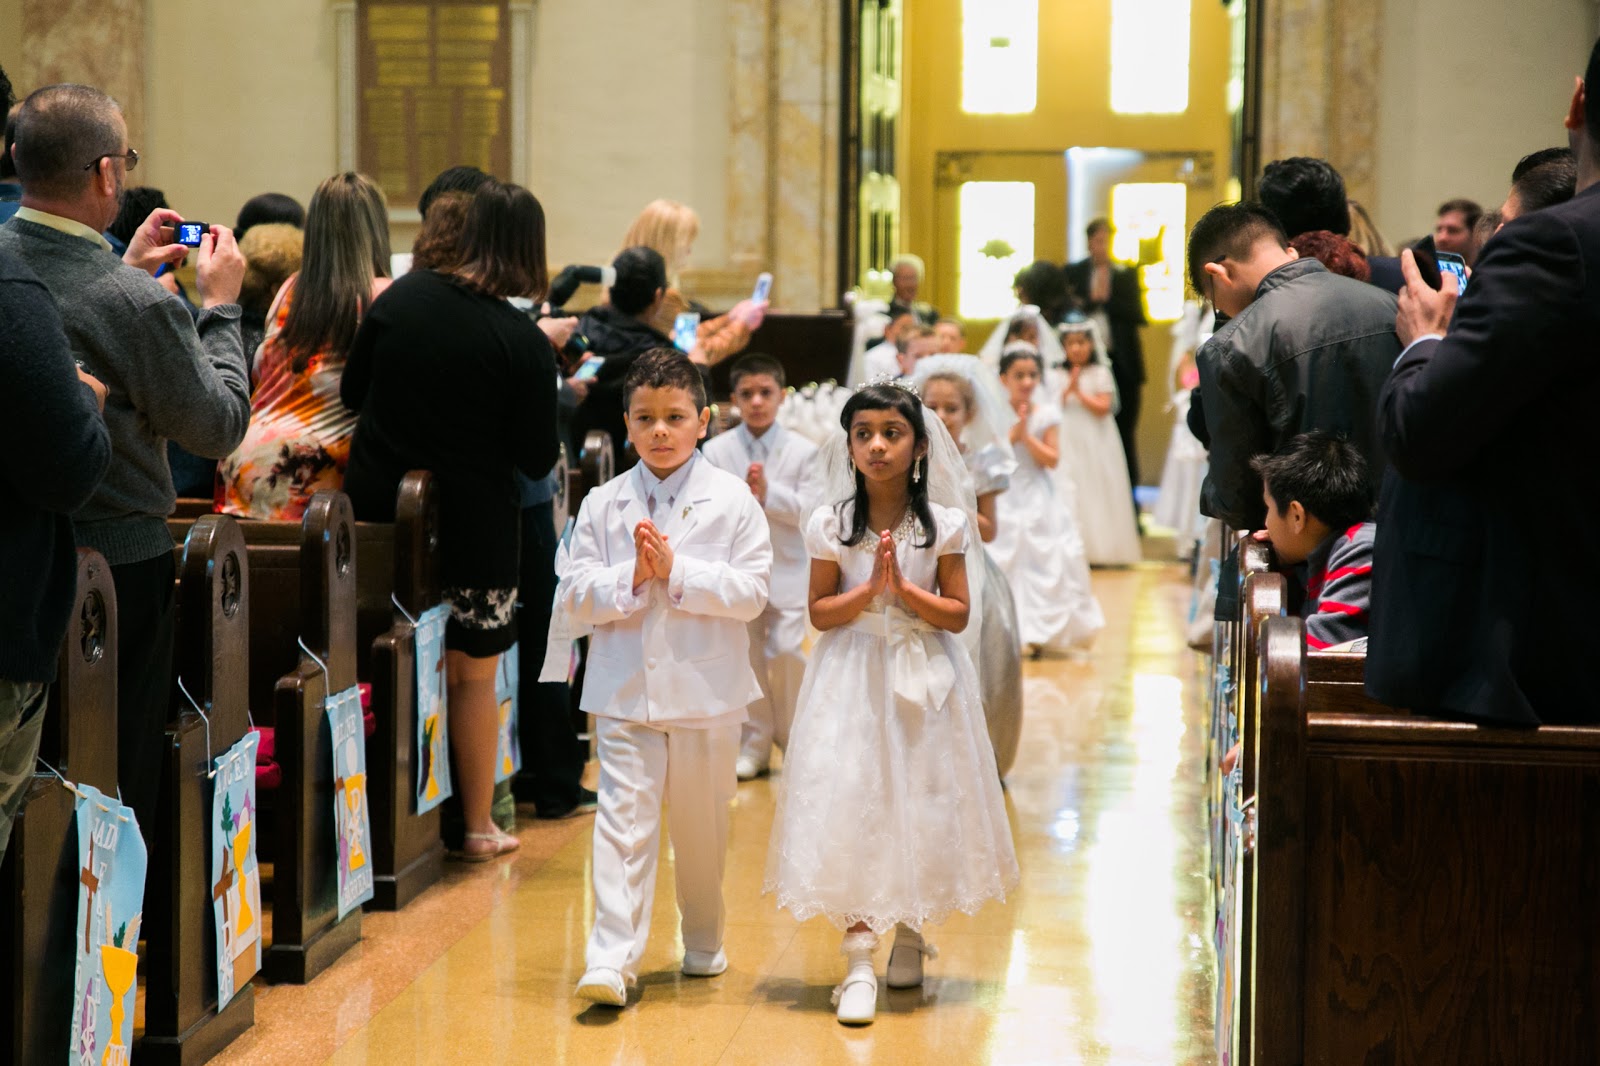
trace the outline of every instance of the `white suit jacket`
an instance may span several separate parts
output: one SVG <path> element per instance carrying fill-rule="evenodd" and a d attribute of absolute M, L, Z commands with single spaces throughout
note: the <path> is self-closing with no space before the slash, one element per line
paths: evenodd
<path fill-rule="evenodd" d="M 769 446 L 763 469 L 768 483 L 765 514 L 769 524 L 773 557 L 769 602 L 773 607 L 790 609 L 807 607 L 809 592 L 810 559 L 804 543 L 803 528 L 818 494 L 816 484 L 822 480 L 817 447 L 807 438 L 774 424 L 762 439 Z M 747 448 L 747 433 L 737 429 L 720 434 L 705 444 L 702 456 L 743 481 L 753 460 Z"/>
<path fill-rule="evenodd" d="M 748 624 L 766 608 L 772 553 L 765 515 L 745 482 L 699 457 L 667 514 L 656 514 L 654 524 L 668 537 L 675 556 L 670 581 L 651 580 L 637 597 L 632 590 L 635 525 L 650 515 L 639 474 L 631 470 L 588 494 L 581 507 L 559 596 L 572 621 L 593 627 L 581 705 L 588 713 L 635 722 L 689 722 L 741 712 L 762 694 L 748 657 Z"/>

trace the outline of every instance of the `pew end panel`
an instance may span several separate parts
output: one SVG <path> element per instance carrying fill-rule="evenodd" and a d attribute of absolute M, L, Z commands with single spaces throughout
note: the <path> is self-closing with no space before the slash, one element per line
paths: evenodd
<path fill-rule="evenodd" d="M 145 1029 L 137 1050 L 139 1060 L 170 1066 L 189 1066 L 209 1060 L 254 1024 L 254 985 L 246 985 L 218 1012 L 215 926 L 211 919 L 212 759 L 239 741 L 250 728 L 247 706 L 250 602 L 251 594 L 248 552 L 239 523 L 231 517 L 210 514 L 196 520 L 184 541 L 177 594 L 176 677 L 206 715 L 203 719 L 174 685 L 174 716 L 166 728 L 158 842 L 152 849 L 146 915 L 146 988 Z"/>
<path fill-rule="evenodd" d="M 0 1059 L 21 1064 L 57 1060 L 72 1021 L 73 973 L 70 961 L 74 956 L 79 876 L 74 796 L 52 773 L 37 766 L 16 814 L 0 875 L 0 1020 Z M 114 796 L 117 788 L 116 717 L 116 596 L 108 565 L 99 553 L 80 547 L 76 562 L 76 589 L 73 611 L 58 660 L 58 677 L 43 711 L 39 756 L 72 781 L 81 781 Z"/>
<path fill-rule="evenodd" d="M 298 666 L 274 685 L 277 753 L 285 775 L 275 810 L 275 865 L 272 892 L 273 938 L 263 963 L 269 981 L 305 984 L 360 939 L 360 909 L 338 919 L 332 738 L 325 711 L 326 697 L 356 685 L 356 619 L 357 575 L 354 519 L 349 499 L 341 493 L 317 493 L 308 506 L 302 528 L 299 568 L 301 614 L 296 622 L 304 645 Z"/>
<path fill-rule="evenodd" d="M 372 702 L 376 722 L 369 749 L 369 792 L 373 824 L 374 897 L 367 906 L 375 910 L 398 910 L 441 878 L 445 850 L 440 835 L 441 809 L 416 814 L 416 696 L 414 626 L 409 621 L 440 602 L 438 500 L 431 473 L 414 470 L 402 480 L 397 500 L 395 525 L 385 529 L 392 565 L 386 576 L 395 601 L 382 603 L 385 630 L 362 644 L 370 647 Z M 363 573 L 371 569 L 363 546 Z"/>

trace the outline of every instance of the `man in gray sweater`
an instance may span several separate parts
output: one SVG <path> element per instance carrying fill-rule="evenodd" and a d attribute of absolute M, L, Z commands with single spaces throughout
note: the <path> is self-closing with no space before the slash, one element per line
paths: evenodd
<path fill-rule="evenodd" d="M 176 500 L 165 451 L 168 438 L 200 456 L 223 458 L 243 439 L 250 413 L 250 383 L 240 336 L 238 294 L 245 264 L 229 229 L 214 226 L 198 249 L 197 281 L 204 308 L 197 321 L 150 275 L 161 262 L 179 262 L 187 250 L 169 240 L 166 227 L 180 218 L 174 211 L 158 210 L 141 226 L 120 261 L 100 235 L 116 216 L 126 173 L 138 163 L 120 109 L 110 97 L 88 86 L 60 85 L 39 89 L 25 100 L 16 119 L 13 158 L 23 189 L 22 208 L 0 230 L 0 248 L 26 261 L 54 298 L 80 366 L 107 387 L 104 415 L 111 439 L 112 460 L 99 488 L 72 517 L 77 543 L 99 550 L 110 563 L 118 600 L 119 788 L 149 832 L 159 789 L 161 733 L 171 711 L 175 571 L 172 540 L 164 523 Z"/>

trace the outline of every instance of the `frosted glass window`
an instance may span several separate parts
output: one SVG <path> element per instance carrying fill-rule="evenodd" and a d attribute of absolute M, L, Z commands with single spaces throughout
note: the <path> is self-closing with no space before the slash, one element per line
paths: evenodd
<path fill-rule="evenodd" d="M 1188 105 L 1190 34 L 1190 0 L 1112 0 L 1111 59 L 1111 110 L 1124 114 L 1175 114 L 1184 112 Z"/>
<path fill-rule="evenodd" d="M 1009 313 L 1016 305 L 1012 284 L 1017 272 L 1034 260 L 1035 186 L 1028 182 L 965 182 L 959 187 L 958 262 L 959 316 L 968 319 L 996 319 Z"/>
<path fill-rule="evenodd" d="M 1185 248 L 1187 186 L 1181 183 L 1127 183 L 1113 186 L 1111 193 L 1111 218 L 1114 231 L 1112 255 L 1117 260 L 1137 264 L 1145 290 L 1147 315 L 1153 321 L 1174 321 L 1182 316 L 1185 293 Z"/>
<path fill-rule="evenodd" d="M 962 0 L 963 65 L 962 70 L 962 110 L 970 114 L 1026 114 L 1035 110 L 1037 99 L 1038 37 L 1038 0 Z"/>

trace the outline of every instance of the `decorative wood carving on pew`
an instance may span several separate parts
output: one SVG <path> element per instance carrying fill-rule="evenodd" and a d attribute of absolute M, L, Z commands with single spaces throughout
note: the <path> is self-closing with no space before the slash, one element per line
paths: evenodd
<path fill-rule="evenodd" d="M 1419 1064 L 1586 1063 L 1600 1061 L 1600 825 L 1600 727 L 1497 728 L 1400 714 L 1369 700 L 1356 711 L 1339 682 L 1316 680 L 1316 655 L 1306 654 L 1301 620 L 1273 619 L 1264 630 L 1260 728 L 1255 967 L 1256 1061 Z"/>
<path fill-rule="evenodd" d="M 0 876 L 0 1062 L 27 1063 L 60 1061 L 71 1029 L 79 868 L 73 794 L 48 770 L 39 769 L 22 795 Z M 51 689 L 38 755 L 68 778 L 115 796 L 117 784 L 116 652 L 117 609 L 109 567 L 99 552 L 78 549 L 76 599 L 58 662 L 58 683 Z M 140 826 L 148 839 L 151 828 Z"/>
<path fill-rule="evenodd" d="M 617 465 L 613 444 L 609 434 L 601 430 L 592 430 L 586 435 L 579 457 L 579 467 L 583 476 L 582 489 L 570 503 L 575 512 L 588 492 L 606 483 L 615 476 Z"/>
<path fill-rule="evenodd" d="M 551 501 L 553 527 L 558 536 L 564 529 L 569 516 L 569 464 L 567 446 L 563 441 L 560 445 L 557 461 L 552 473 L 555 491 Z"/>
<path fill-rule="evenodd" d="M 250 602 L 251 592 L 247 550 L 239 522 L 226 515 L 206 515 L 196 520 L 184 541 L 177 590 L 178 625 L 174 659 L 175 675 L 207 715 L 203 719 L 179 692 L 167 730 L 160 824 L 156 827 L 145 913 L 146 953 L 145 1032 L 135 1057 L 141 1063 L 186 1066 L 207 1061 L 253 1025 L 253 985 L 237 990 L 220 1015 L 217 1011 L 217 968 L 211 880 L 212 798 L 211 760 L 238 742 L 250 728 L 247 705 Z"/>
<path fill-rule="evenodd" d="M 357 684 L 356 625 L 357 579 L 354 518 L 349 499 L 342 493 L 315 493 L 305 512 L 299 556 L 300 612 L 298 620 L 299 637 L 316 657 L 301 653 L 298 667 L 278 680 L 274 692 L 277 755 L 285 774 L 275 809 L 275 864 L 272 895 L 273 937 L 264 964 L 269 980 L 304 983 L 317 975 L 360 938 L 360 909 L 338 920 L 334 801 L 330 729 L 324 711 L 325 698 Z"/>
<path fill-rule="evenodd" d="M 440 809 L 416 814 L 416 695 L 414 630 L 410 621 L 440 602 L 438 495 L 430 472 L 411 471 L 399 485 L 394 527 L 372 527 L 388 533 L 393 546 L 393 567 L 386 584 L 394 599 L 384 603 L 389 627 L 370 641 L 372 698 L 376 727 L 369 744 L 368 770 L 374 869 L 374 897 L 368 906 L 380 910 L 398 910 L 439 879 L 442 873 L 444 848 L 440 838 Z M 371 577 L 363 535 L 363 571 Z"/>

